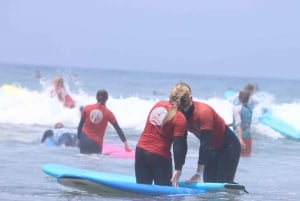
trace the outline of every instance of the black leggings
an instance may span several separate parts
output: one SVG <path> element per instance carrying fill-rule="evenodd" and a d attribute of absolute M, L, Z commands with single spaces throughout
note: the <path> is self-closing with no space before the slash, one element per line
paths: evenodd
<path fill-rule="evenodd" d="M 154 184 L 158 185 L 171 186 L 171 182 L 170 181 L 172 177 L 172 160 L 168 160 L 167 158 L 149 152 L 142 149 L 138 147 L 136 147 L 135 156 L 135 169 L 136 181 L 137 183 L 146 184 L 152 184 L 154 180 Z"/>
<path fill-rule="evenodd" d="M 87 154 L 92 154 L 94 153 L 101 154 L 102 150 L 102 147 L 96 142 L 90 138 L 85 134 L 82 132 L 80 136 L 79 143 L 80 153 Z"/>
<path fill-rule="evenodd" d="M 219 150 L 211 151 L 204 169 L 203 180 L 205 182 L 212 182 L 229 183 L 233 183 L 238 164 L 239 163 L 240 153 L 241 148 L 237 137 L 227 126 L 223 144 L 223 148 Z"/>

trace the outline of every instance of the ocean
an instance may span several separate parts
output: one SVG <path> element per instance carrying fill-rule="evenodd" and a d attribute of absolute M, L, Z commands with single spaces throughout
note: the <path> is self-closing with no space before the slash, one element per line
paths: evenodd
<path fill-rule="evenodd" d="M 300 199 L 300 181 L 299 177 L 300 165 L 300 141 L 289 139 L 268 127 L 259 123 L 258 118 L 262 110 L 266 108 L 278 117 L 300 130 L 300 80 L 293 80 L 247 77 L 228 77 L 208 75 L 201 75 L 196 72 L 185 74 L 150 72 L 61 67 L 0 64 L 0 145 L 1 149 L 0 164 L 1 169 L 0 186 L 0 196 L 2 201 L 46 201 L 50 200 L 69 201 L 94 200 L 187 200 L 191 201 L 202 200 L 237 200 L 249 201 L 276 200 L 296 201 Z M 134 148 L 142 130 L 149 110 L 157 100 L 167 100 L 169 91 L 174 84 L 181 81 L 186 82 L 192 87 L 193 99 L 209 103 L 229 124 L 232 120 L 232 110 L 230 102 L 224 98 L 224 91 L 229 90 L 237 91 L 249 82 L 258 84 L 259 89 L 254 96 L 258 103 L 254 111 L 253 122 L 251 127 L 253 138 L 253 152 L 250 158 L 241 158 L 235 178 L 236 182 L 245 185 L 249 193 L 212 192 L 199 195 L 174 197 L 151 197 L 137 198 L 115 197 L 108 195 L 91 194 L 62 186 L 42 172 L 42 165 L 49 163 L 54 163 L 95 170 L 134 175 L 134 159 L 118 159 L 100 155 L 81 155 L 77 147 L 46 147 L 39 144 L 40 137 L 44 130 L 51 128 L 58 121 L 63 122 L 65 126 L 76 131 L 80 116 L 78 107 L 96 102 L 96 93 L 98 89 L 106 89 L 109 94 L 107 105 L 114 113 L 128 140 L 130 146 Z M 64 108 L 55 97 L 50 97 L 51 79 L 56 75 L 60 75 L 65 79 L 66 87 L 76 103 L 76 107 L 72 109 Z M 181 177 L 182 181 L 191 177 L 196 170 L 199 142 L 193 135 L 188 134 L 188 153 Z M 108 126 L 104 141 L 123 146 L 112 126 Z M 21 94 L 2 89 L 5 84 L 14 85 L 21 89 Z M 36 77 L 37 69 L 41 75 L 40 79 Z"/>

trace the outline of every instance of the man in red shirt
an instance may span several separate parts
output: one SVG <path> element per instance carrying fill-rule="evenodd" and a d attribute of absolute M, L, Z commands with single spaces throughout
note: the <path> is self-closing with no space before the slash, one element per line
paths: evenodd
<path fill-rule="evenodd" d="M 188 131 L 194 134 L 200 141 L 198 164 L 196 173 L 187 181 L 188 183 L 198 181 L 200 180 L 201 174 L 203 171 L 203 181 L 206 182 L 234 183 L 234 179 L 240 156 L 240 151 L 241 149 L 239 141 L 237 137 L 233 132 L 225 123 L 223 119 L 212 107 L 205 103 L 194 101 L 192 99 L 192 93 L 190 87 L 184 83 L 179 83 L 173 87 L 183 86 L 182 85 L 189 87 L 190 99 L 187 103 L 187 105 L 183 107 L 182 111 L 185 115 L 187 119 L 187 127 Z"/>

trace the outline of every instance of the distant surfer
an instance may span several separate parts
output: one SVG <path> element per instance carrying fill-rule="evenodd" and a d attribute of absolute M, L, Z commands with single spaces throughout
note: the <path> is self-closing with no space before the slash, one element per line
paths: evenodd
<path fill-rule="evenodd" d="M 57 122 L 54 126 L 54 128 L 53 129 L 49 129 L 44 132 L 42 137 L 41 139 L 41 143 L 44 143 L 50 146 L 63 146 L 61 145 L 68 146 L 76 146 L 77 136 L 77 134 L 73 132 L 69 129 L 64 128 L 64 126 L 61 122 Z"/>
<path fill-rule="evenodd" d="M 40 79 L 42 77 L 40 71 L 37 69 L 35 72 L 35 77 L 36 79 Z"/>
<path fill-rule="evenodd" d="M 62 102 L 65 107 L 71 108 L 75 107 L 75 103 L 71 96 L 68 93 L 65 87 L 63 78 L 59 76 L 55 76 L 52 82 L 54 86 L 54 88 L 51 92 L 52 96 L 53 94 L 57 96 L 60 102 Z"/>
<path fill-rule="evenodd" d="M 233 110 L 233 130 L 236 134 L 238 136 L 241 147 L 241 156 L 246 157 L 247 157 L 251 156 L 252 144 L 252 140 L 250 128 L 252 120 L 253 108 L 253 106 L 248 103 L 250 96 L 251 95 L 249 90 L 243 89 L 241 90 L 240 90 L 238 98 L 239 98 L 239 103 L 238 105 L 234 105 Z"/>
<path fill-rule="evenodd" d="M 153 90 L 152 93 L 152 95 L 157 96 L 162 96 L 166 94 L 162 93 L 161 93 L 155 90 Z"/>
<path fill-rule="evenodd" d="M 233 122 L 229 124 L 226 125 L 231 126 L 236 135 L 238 136 L 241 147 L 241 156 L 243 157 L 247 157 L 251 156 L 252 148 L 252 136 L 250 131 L 250 127 L 252 122 L 253 111 L 258 102 L 257 100 L 253 99 L 253 95 L 258 89 L 258 88 L 257 84 L 251 83 L 247 83 L 231 100 L 231 101 L 233 105 Z M 266 110 L 265 107 L 264 110 Z"/>

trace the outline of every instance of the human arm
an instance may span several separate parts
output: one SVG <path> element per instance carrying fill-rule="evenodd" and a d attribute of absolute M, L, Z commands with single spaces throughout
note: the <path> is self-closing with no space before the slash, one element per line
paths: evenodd
<path fill-rule="evenodd" d="M 119 136 L 121 140 L 124 144 L 124 146 L 125 150 L 129 152 L 130 150 L 131 152 L 131 149 L 128 144 L 127 141 L 127 140 L 124 133 L 120 127 L 117 121 L 116 122 L 112 124 Z"/>
<path fill-rule="evenodd" d="M 243 140 L 242 135 L 243 131 L 242 126 L 242 120 L 241 116 L 242 110 L 242 105 L 238 105 L 233 108 L 233 116 L 235 124 L 235 131 L 237 136 L 242 149 L 245 149 L 246 147 L 246 145 Z"/>
<path fill-rule="evenodd" d="M 84 125 L 85 119 L 83 118 L 81 118 L 79 124 L 77 128 L 77 139 L 80 140 L 80 136 L 82 131 L 82 129 Z"/>
<path fill-rule="evenodd" d="M 200 181 L 207 159 L 209 154 L 209 139 L 211 131 L 207 130 L 202 130 L 204 131 L 201 131 L 200 143 L 198 159 L 198 165 L 195 174 L 188 180 L 185 182 L 188 183 L 196 182 Z"/>
<path fill-rule="evenodd" d="M 54 135 L 53 130 L 49 129 L 44 132 L 41 140 L 40 143 L 44 143 L 45 141 L 48 137 L 52 137 Z"/>
<path fill-rule="evenodd" d="M 184 165 L 187 151 L 187 145 L 186 136 L 177 136 L 179 137 L 174 137 L 173 147 L 173 151 L 175 168 L 173 175 L 171 179 L 172 186 L 178 186 L 178 182 L 181 175 L 182 166 Z"/>
<path fill-rule="evenodd" d="M 200 164 L 198 164 L 196 171 L 196 172 L 190 179 L 185 182 L 187 183 L 191 183 L 200 181 L 203 170 L 205 166 L 206 165 Z"/>
<path fill-rule="evenodd" d="M 237 127 L 237 132 L 239 141 L 242 149 L 246 149 L 246 145 L 243 140 L 242 135 L 242 128 L 241 124 L 238 124 Z"/>

